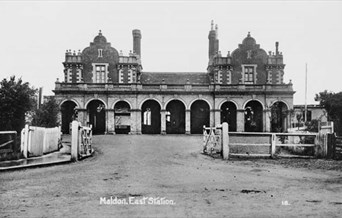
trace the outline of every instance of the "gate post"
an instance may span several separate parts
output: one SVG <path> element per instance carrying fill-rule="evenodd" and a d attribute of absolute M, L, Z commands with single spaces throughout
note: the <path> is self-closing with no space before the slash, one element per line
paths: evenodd
<path fill-rule="evenodd" d="M 229 158 L 229 137 L 228 130 L 229 126 L 228 128 L 228 123 L 224 122 L 222 125 L 222 150 L 223 158 L 224 160 L 228 160 Z"/>
<path fill-rule="evenodd" d="M 28 158 L 28 144 L 29 144 L 28 142 L 29 138 L 28 133 L 29 135 L 29 126 L 30 125 L 26 124 L 24 130 L 24 139 L 22 139 L 23 141 L 23 156 L 26 158 Z"/>
<path fill-rule="evenodd" d="M 71 142 L 71 159 L 72 161 L 76 161 L 78 160 L 79 148 L 79 130 L 79 125 L 78 121 L 74 121 L 76 120 L 72 121 L 72 125 Z"/>
<path fill-rule="evenodd" d="M 276 148 L 276 138 L 277 140 L 276 134 L 273 133 L 271 136 L 271 157 L 273 158 L 275 156 Z"/>

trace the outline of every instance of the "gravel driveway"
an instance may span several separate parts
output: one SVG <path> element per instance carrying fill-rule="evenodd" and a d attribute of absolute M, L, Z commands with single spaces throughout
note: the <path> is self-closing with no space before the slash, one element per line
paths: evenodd
<path fill-rule="evenodd" d="M 338 170 L 309 169 L 277 164 L 273 164 L 274 160 L 234 160 L 224 161 L 199 154 L 202 147 L 202 136 L 168 135 L 164 136 L 158 135 L 108 135 L 93 137 L 93 146 L 96 151 L 94 157 L 70 164 L 0 173 L 0 217 L 342 217 L 342 172 Z"/>

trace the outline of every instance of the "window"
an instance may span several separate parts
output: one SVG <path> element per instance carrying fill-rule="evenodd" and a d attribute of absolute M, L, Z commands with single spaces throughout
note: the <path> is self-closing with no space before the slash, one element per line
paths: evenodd
<path fill-rule="evenodd" d="M 227 84 L 231 84 L 231 71 L 229 71 L 231 70 L 227 71 L 227 78 L 226 82 Z"/>
<path fill-rule="evenodd" d="M 267 84 L 272 84 L 272 71 L 268 71 L 267 78 Z"/>
<path fill-rule="evenodd" d="M 307 110 L 307 119 L 306 119 L 308 122 L 312 120 L 312 111 Z M 304 122 L 305 116 L 305 111 L 303 111 L 302 118 Z"/>
<path fill-rule="evenodd" d="M 96 83 L 104 83 L 106 82 L 105 73 L 105 65 L 96 65 L 96 70 L 95 75 Z"/>
<path fill-rule="evenodd" d="M 244 83 L 247 84 L 254 84 L 254 67 L 250 66 L 246 66 L 245 68 L 244 66 Z"/>

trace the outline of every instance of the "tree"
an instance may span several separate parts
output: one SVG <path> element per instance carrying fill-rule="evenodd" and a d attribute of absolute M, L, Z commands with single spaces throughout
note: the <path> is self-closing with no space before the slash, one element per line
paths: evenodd
<path fill-rule="evenodd" d="M 15 130 L 19 134 L 25 124 L 25 113 L 33 108 L 35 104 L 34 97 L 37 89 L 31 88 L 28 82 L 23 82 L 21 78 L 16 81 L 15 76 L 11 76 L 9 80 L 3 79 L 0 83 L 0 130 Z"/>
<path fill-rule="evenodd" d="M 334 122 L 335 131 L 338 135 L 342 135 L 342 92 L 336 93 L 325 90 L 326 91 L 321 92 L 318 94 L 316 94 L 315 101 L 320 101 L 320 105 L 324 107 L 328 114 L 328 120 Z"/>
<path fill-rule="evenodd" d="M 48 127 L 55 127 L 59 125 L 58 114 L 59 110 L 59 106 L 56 101 L 54 97 L 50 97 L 48 100 L 41 105 L 40 109 L 37 109 L 34 113 L 32 123 L 33 126 Z"/>
<path fill-rule="evenodd" d="M 313 132 L 319 132 L 319 120 L 315 119 L 312 120 L 307 122 L 306 121 L 305 127 L 306 125 L 306 131 Z"/>

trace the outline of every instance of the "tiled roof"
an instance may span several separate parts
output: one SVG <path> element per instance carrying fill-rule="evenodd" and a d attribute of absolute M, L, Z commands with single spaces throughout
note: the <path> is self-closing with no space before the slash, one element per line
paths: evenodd
<path fill-rule="evenodd" d="M 140 79 L 142 84 L 162 84 L 164 79 L 164 84 L 187 84 L 188 81 L 190 85 L 191 84 L 209 84 L 209 77 L 207 73 L 203 72 L 142 72 L 141 77 Z"/>

